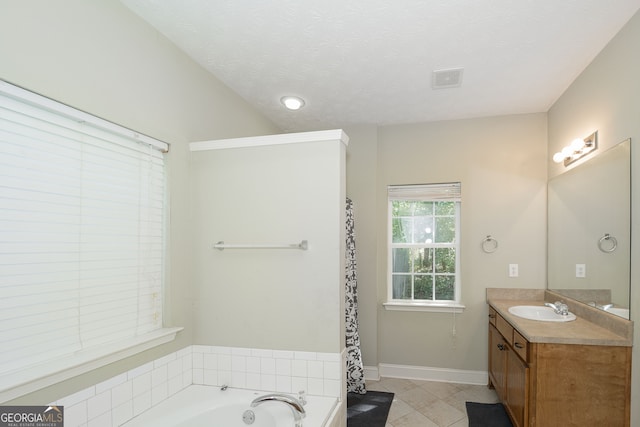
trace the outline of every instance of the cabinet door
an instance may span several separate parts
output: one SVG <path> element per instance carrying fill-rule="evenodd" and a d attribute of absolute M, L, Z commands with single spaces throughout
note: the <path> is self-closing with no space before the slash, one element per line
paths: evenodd
<path fill-rule="evenodd" d="M 506 374 L 506 367 L 508 347 L 503 337 L 494 326 L 490 324 L 489 327 L 489 375 L 490 383 L 492 384 L 501 400 L 505 400 Z"/>
<path fill-rule="evenodd" d="M 506 402 L 507 410 L 510 412 L 514 427 L 522 427 L 526 426 L 526 422 L 528 415 L 528 408 L 527 404 L 529 384 L 529 368 L 516 354 L 512 349 L 507 350 L 506 375 Z"/>

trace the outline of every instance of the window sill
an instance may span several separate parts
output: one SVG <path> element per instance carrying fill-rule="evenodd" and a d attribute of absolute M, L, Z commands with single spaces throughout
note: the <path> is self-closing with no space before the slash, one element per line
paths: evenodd
<path fill-rule="evenodd" d="M 77 353 L 73 356 L 60 359 L 4 374 L 0 376 L 0 402 L 5 402 L 54 384 L 85 373 L 160 345 L 174 340 L 177 333 L 181 331 L 183 327 L 161 329 L 125 342 L 117 342 L 98 349 Z"/>
<path fill-rule="evenodd" d="M 431 303 L 409 302 L 403 302 L 395 301 L 391 302 L 383 303 L 384 309 L 392 311 L 410 311 L 429 312 L 452 313 L 462 313 L 466 307 L 462 304 L 453 302 L 449 303 Z"/>

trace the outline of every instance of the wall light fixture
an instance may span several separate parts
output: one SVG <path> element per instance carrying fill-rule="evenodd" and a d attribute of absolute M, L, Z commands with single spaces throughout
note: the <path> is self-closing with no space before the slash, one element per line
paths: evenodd
<path fill-rule="evenodd" d="M 553 155 L 553 161 L 557 163 L 564 163 L 565 167 L 597 149 L 597 131 L 583 139 L 577 138 L 572 143 Z"/>

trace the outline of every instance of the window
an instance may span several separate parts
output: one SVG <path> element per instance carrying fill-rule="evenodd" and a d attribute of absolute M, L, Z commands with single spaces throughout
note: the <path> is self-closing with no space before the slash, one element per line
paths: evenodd
<path fill-rule="evenodd" d="M 168 148 L 165 144 L 0 81 L 0 376 L 1 392 L 21 384 L 127 349 L 157 336 L 162 329 L 162 290 L 164 267 L 165 185 L 163 152 Z"/>
<path fill-rule="evenodd" d="M 388 191 L 389 212 L 388 217 L 389 238 L 388 251 L 388 299 L 387 308 L 408 307 L 423 307 L 457 309 L 463 308 L 459 303 L 460 289 L 460 252 L 459 248 L 460 236 L 460 183 L 455 183 L 400 186 L 389 186 Z"/>

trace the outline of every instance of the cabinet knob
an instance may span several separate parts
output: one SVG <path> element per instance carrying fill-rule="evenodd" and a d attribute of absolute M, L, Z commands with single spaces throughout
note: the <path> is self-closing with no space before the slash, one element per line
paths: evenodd
<path fill-rule="evenodd" d="M 497 344 L 498 349 L 502 351 L 505 350 L 505 346 L 502 344 Z"/>
<path fill-rule="evenodd" d="M 520 349 L 524 348 L 523 344 L 519 343 L 520 342 L 515 342 L 514 345 L 516 348 Z"/>

